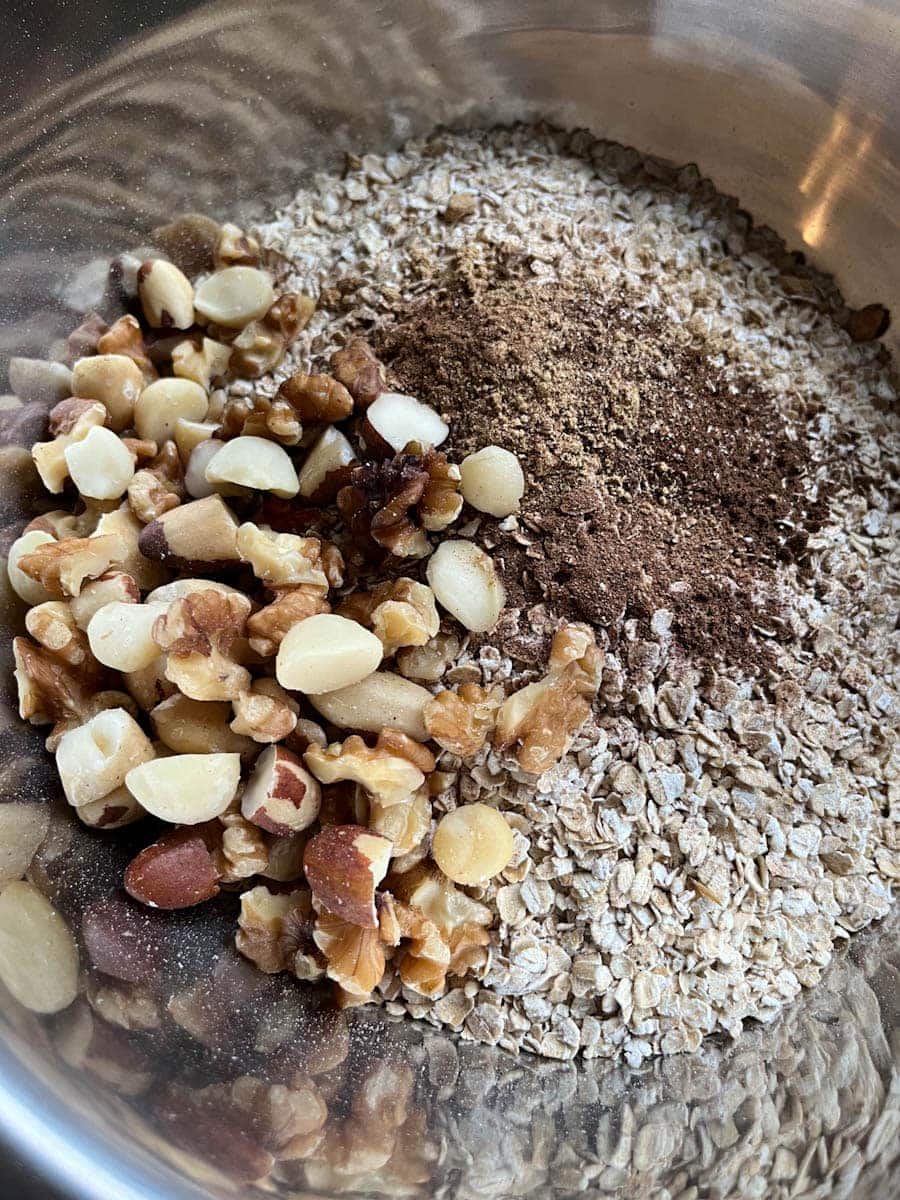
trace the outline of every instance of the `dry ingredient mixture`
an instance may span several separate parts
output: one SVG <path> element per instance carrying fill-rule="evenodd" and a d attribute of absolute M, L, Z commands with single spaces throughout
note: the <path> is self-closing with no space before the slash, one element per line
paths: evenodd
<path fill-rule="evenodd" d="M 74 392 L 52 411 L 51 441 L 34 456 L 51 492 L 75 480 L 83 510 L 39 518 L 10 554 L 12 583 L 33 607 L 17 652 L 23 717 L 47 723 L 69 800 L 87 823 L 113 829 L 149 812 L 175 825 L 134 860 L 124 882 L 133 896 L 167 908 L 196 904 L 225 886 L 242 890 L 238 948 L 264 970 L 333 981 L 341 1004 L 369 999 L 480 1041 L 555 1057 L 622 1056 L 629 1063 L 698 1047 L 704 1035 L 772 1019 L 830 960 L 836 942 L 887 913 L 898 872 L 896 387 L 877 337 L 884 312 L 845 309 L 836 290 L 697 176 L 583 135 L 524 128 L 479 135 L 439 135 L 388 156 L 351 159 L 343 177 L 323 176 L 270 224 L 254 238 L 188 221 L 161 233 L 158 245 L 176 263 L 119 260 L 116 278 L 134 316 L 76 332 Z"/>

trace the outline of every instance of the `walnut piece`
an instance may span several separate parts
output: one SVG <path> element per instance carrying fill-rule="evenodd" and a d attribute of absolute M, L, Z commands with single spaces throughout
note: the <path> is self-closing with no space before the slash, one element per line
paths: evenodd
<path fill-rule="evenodd" d="M 249 563 L 257 577 L 271 587 L 297 587 L 302 585 L 322 589 L 324 594 L 329 589 L 329 573 L 340 582 L 343 560 L 335 547 L 328 547 L 317 537 L 304 537 L 262 529 L 249 521 L 239 527 L 237 535 L 238 550 L 243 560 Z"/>
<path fill-rule="evenodd" d="M 338 610 L 339 614 L 358 621 L 371 629 L 382 643 L 385 657 L 392 655 L 400 648 L 423 645 L 438 632 L 440 622 L 433 593 L 428 586 L 403 576 L 380 585 L 369 592 L 355 593 L 346 598 Z"/>
<path fill-rule="evenodd" d="M 456 692 L 445 690 L 440 692 L 425 706 L 424 719 L 430 736 L 444 749 L 461 758 L 471 757 L 482 748 L 493 730 L 504 696 L 503 689 L 498 686 L 487 689 L 475 683 L 463 683 Z"/>
<path fill-rule="evenodd" d="M 127 314 L 121 317 L 100 336 L 96 347 L 97 353 L 102 355 L 111 354 L 120 355 L 130 358 L 139 368 L 147 384 L 158 378 L 158 373 L 148 355 L 140 324 L 134 316 Z"/>
<path fill-rule="evenodd" d="M 296 725 L 300 707 L 276 681 L 271 679 L 255 680 L 249 690 L 233 701 L 234 715 L 230 727 L 234 733 L 250 737 L 256 742 L 267 744 L 281 741 L 292 733 Z"/>
<path fill-rule="evenodd" d="M 429 998 L 435 998 L 443 994 L 451 959 L 451 953 L 448 940 L 433 920 L 429 919 L 420 908 L 395 902 L 395 912 L 401 937 L 405 943 L 395 962 L 401 979 L 405 986 Z"/>
<path fill-rule="evenodd" d="M 250 673 L 231 656 L 235 645 L 242 636 L 251 607 L 249 599 L 236 592 L 224 593 L 212 589 L 192 593 L 174 601 L 154 624 L 153 639 L 167 653 L 165 675 L 185 695 L 194 700 L 235 700 L 250 687 Z"/>
<path fill-rule="evenodd" d="M 217 435 L 221 439 L 228 440 L 241 436 L 257 436 L 276 440 L 284 445 L 293 446 L 299 443 L 303 434 L 303 428 L 296 412 L 283 400 L 273 400 L 260 396 L 248 397 L 232 397 L 225 405 Z"/>
<path fill-rule="evenodd" d="M 360 549 L 372 555 L 380 547 L 399 557 L 421 557 L 429 552 L 429 544 L 423 529 L 417 524 L 415 511 L 429 482 L 429 476 L 418 455 L 400 454 L 386 461 L 359 465 L 348 469 L 348 483 L 337 493 L 337 505 Z"/>
<path fill-rule="evenodd" d="M 242 894 L 236 944 L 238 951 L 266 973 L 273 974 L 292 969 L 293 957 L 307 940 L 312 914 L 310 895 L 305 889 L 286 893 L 272 893 L 267 887 L 260 885 Z"/>
<path fill-rule="evenodd" d="M 36 646 L 25 637 L 13 638 L 13 648 L 20 717 L 35 725 L 59 722 L 80 714 L 89 702 L 91 681 L 83 676 L 82 672 L 68 666 L 47 649 Z"/>
<path fill-rule="evenodd" d="M 463 506 L 463 497 L 460 492 L 461 476 L 459 467 L 448 462 L 446 455 L 438 451 L 417 446 L 415 450 L 422 455 L 423 468 L 427 471 L 429 477 L 418 507 L 424 530 L 435 532 L 445 529 L 459 517 Z"/>
<path fill-rule="evenodd" d="M 85 633 L 79 628 L 70 605 L 63 601 L 50 601 L 36 606 L 28 611 L 25 621 L 27 632 L 42 646 L 67 664 L 74 667 L 93 662 Z M 95 672 L 97 667 L 93 664 Z"/>
<path fill-rule="evenodd" d="M 300 372 L 285 380 L 278 389 L 277 399 L 287 402 L 297 413 L 303 421 L 332 423 L 341 421 L 350 416 L 353 410 L 353 399 L 345 387 L 335 379 L 323 374 L 308 374 Z"/>
<path fill-rule="evenodd" d="M 326 975 L 356 1001 L 367 1001 L 384 974 L 386 962 L 384 951 L 377 928 L 366 928 L 351 924 L 325 911 L 317 915 L 313 932 L 313 940 L 326 959 Z"/>
<path fill-rule="evenodd" d="M 356 781 L 386 806 L 406 800 L 423 785 L 426 773 L 434 768 L 434 760 L 427 748 L 392 730 L 382 730 L 374 747 L 370 747 L 356 734 L 341 743 L 334 743 L 325 749 L 312 745 L 304 755 L 306 765 L 321 783 L 329 784 L 341 781 Z"/>
<path fill-rule="evenodd" d="M 330 607 L 321 589 L 315 586 L 306 585 L 288 589 L 277 589 L 276 600 L 248 618 L 247 627 L 250 648 L 262 657 L 270 657 L 276 654 L 282 641 L 290 629 L 310 616 L 330 612 Z"/>
<path fill-rule="evenodd" d="M 214 855 L 214 862 L 221 881 L 228 883 L 237 882 L 263 872 L 268 865 L 269 856 L 267 844 L 262 832 L 239 813 L 233 812 L 224 814 L 219 819 L 224 828 L 220 848 Z"/>
<path fill-rule="evenodd" d="M 330 361 L 330 365 L 334 376 L 348 391 L 359 409 L 364 410 L 385 390 L 384 368 L 367 343 L 362 338 L 353 338 L 344 348 L 334 353 Z"/>
<path fill-rule="evenodd" d="M 328 1117 L 328 1111 L 325 1101 L 316 1085 L 305 1074 L 299 1073 L 292 1078 L 290 1086 L 279 1084 L 272 1085 L 251 1076 L 240 1076 L 230 1086 L 231 1101 L 241 1110 L 250 1115 L 266 1149 L 280 1162 L 307 1158 L 321 1142 L 321 1131 Z"/>
<path fill-rule="evenodd" d="M 494 737 L 494 749 L 505 751 L 518 744 L 516 756 L 519 766 L 527 772 L 538 776 L 559 761 L 568 749 L 576 732 L 587 718 L 600 684 L 602 659 L 592 631 L 586 625 L 568 624 L 560 628 L 553 639 L 547 673 L 544 678 L 523 688 L 509 697 L 499 710 Z"/>
<path fill-rule="evenodd" d="M 122 539 L 112 533 L 88 538 L 65 538 L 61 541 L 43 543 L 18 560 L 18 568 L 32 579 L 41 584 L 50 595 L 59 599 L 78 596 L 84 579 L 96 579 L 122 560 L 124 550 Z"/>
<path fill-rule="evenodd" d="M 393 845 L 392 857 L 408 854 L 422 844 L 429 831 L 431 819 L 431 802 L 427 789 L 421 787 L 415 794 L 397 804 L 383 805 L 375 796 L 370 799 L 368 824 L 370 829 L 391 841 Z"/>

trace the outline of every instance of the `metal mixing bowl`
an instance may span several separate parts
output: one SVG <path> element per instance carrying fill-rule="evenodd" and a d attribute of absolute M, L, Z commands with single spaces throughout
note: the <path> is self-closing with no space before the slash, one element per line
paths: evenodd
<path fill-rule="evenodd" d="M 147 230 L 185 208 L 247 219 L 287 196 L 310 170 L 339 165 L 344 151 L 380 148 L 440 122 L 475 125 L 531 117 L 582 127 L 680 163 L 695 162 L 717 185 L 838 279 L 850 304 L 900 302 L 896 265 L 900 164 L 900 9 L 892 0 L 729 3 L 722 0 L 327 0 L 202 4 L 158 0 L 132 5 L 82 0 L 29 10 L 4 5 L 0 259 L 1 367 L 12 353 L 43 355 L 97 298 L 103 257 L 146 239 Z M 511 1057 L 363 1010 L 335 1018 L 297 986 L 257 975 L 228 950 L 228 907 L 153 922 L 141 955 L 129 958 L 116 939 L 121 917 L 103 906 L 128 851 L 128 836 L 105 840 L 85 834 L 55 805 L 52 830 L 34 875 L 76 925 L 87 911 L 126 973 L 177 993 L 191 1005 L 193 1036 L 171 1023 L 137 1034 L 90 1018 L 84 1005 L 58 1019 L 37 1020 L 0 997 L 0 1127 L 8 1143 L 65 1193 L 94 1200 L 319 1194 L 356 1190 L 375 1195 L 670 1197 L 885 1197 L 900 1189 L 900 998 L 896 919 L 856 939 L 819 985 L 772 1027 L 749 1030 L 736 1045 L 708 1045 L 696 1056 L 652 1062 L 636 1073 L 606 1062 L 563 1064 Z M 300 1065 L 314 1073 L 338 1121 L 376 1069 L 388 1072 L 399 1064 L 411 1070 L 416 1092 L 403 1149 L 387 1167 L 336 1177 L 283 1164 L 278 1185 L 243 1183 L 258 1169 L 252 1125 L 205 1088 L 249 1073 L 276 1082 Z M 0 800 L 54 796 L 54 782 L 36 735 L 19 724 L 7 696 L 0 722 Z M 32 487 L 21 445 L 34 440 L 37 418 L 31 410 L 3 411 L 1 522 L 8 535 L 21 521 Z M 4 591 L 3 620 L 12 629 L 22 616 Z M 16 1186 L 0 1179 L 0 1194 L 18 1197 Z"/>

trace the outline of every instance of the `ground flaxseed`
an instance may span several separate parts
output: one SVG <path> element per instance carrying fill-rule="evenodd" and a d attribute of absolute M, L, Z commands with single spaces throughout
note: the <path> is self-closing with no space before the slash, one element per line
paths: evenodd
<path fill-rule="evenodd" d="M 587 271 L 563 283 L 542 284 L 516 264 L 467 255 L 430 298 L 410 307 L 375 340 L 399 387 L 436 407 L 450 424 L 452 449 L 464 455 L 492 439 L 518 455 L 528 480 L 520 530 L 491 530 L 512 605 L 523 608 L 546 601 L 557 614 L 605 627 L 616 643 L 625 620 L 634 616 L 646 625 L 656 608 L 671 608 L 676 642 L 693 660 L 758 665 L 766 658 L 766 641 L 780 626 L 773 567 L 802 553 L 807 533 L 821 515 L 821 503 L 810 501 L 810 453 L 803 427 L 791 428 L 763 388 L 739 373 L 729 376 L 710 356 L 691 346 L 683 330 L 659 314 L 638 313 L 625 293 L 610 298 Z"/>

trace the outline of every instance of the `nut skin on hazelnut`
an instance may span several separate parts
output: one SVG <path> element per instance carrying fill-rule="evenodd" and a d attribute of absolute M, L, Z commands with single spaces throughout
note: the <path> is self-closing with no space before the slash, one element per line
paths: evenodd
<path fill-rule="evenodd" d="M 314 898 L 328 912 L 353 925 L 365 928 L 377 928 L 378 919 L 375 901 L 375 889 L 387 873 L 392 847 L 389 840 L 356 825 L 328 826 L 309 841 L 304 854 L 304 869 Z"/>
<path fill-rule="evenodd" d="M 200 826 L 174 829 L 139 853 L 127 867 L 124 878 L 125 890 L 135 899 L 147 906 L 164 909 L 180 909 L 194 906 L 213 898 L 219 891 L 219 876 L 210 847 L 214 827 L 211 822 L 207 827 Z"/>

